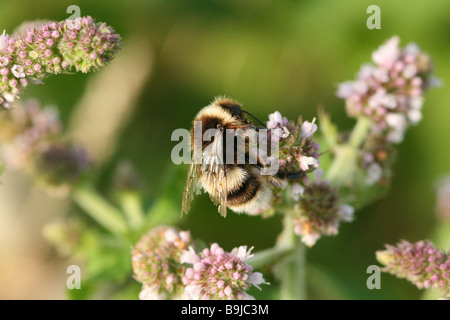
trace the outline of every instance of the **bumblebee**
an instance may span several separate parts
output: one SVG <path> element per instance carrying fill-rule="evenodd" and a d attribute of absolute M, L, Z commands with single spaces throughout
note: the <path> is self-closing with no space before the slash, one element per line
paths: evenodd
<path fill-rule="evenodd" d="M 261 174 L 267 165 L 256 155 L 256 161 L 249 161 L 252 154 L 252 147 L 246 137 L 254 138 L 260 129 L 265 128 L 265 124 L 243 109 L 239 103 L 231 99 L 218 97 L 209 105 L 200 110 L 194 119 L 194 125 L 191 131 L 191 148 L 193 154 L 182 199 L 182 213 L 188 213 L 195 194 L 199 194 L 202 188 L 208 193 L 213 201 L 218 207 L 220 214 L 225 217 L 228 208 L 238 213 L 256 214 L 259 209 L 267 207 L 272 203 L 274 187 L 282 187 L 286 177 L 300 178 L 301 173 L 295 173 L 287 175 L 269 174 Z M 230 136 L 224 133 L 232 131 L 231 139 L 243 138 L 245 142 L 243 151 L 239 152 L 238 143 L 233 143 L 231 148 L 227 147 Z M 247 114 L 255 118 L 264 127 L 256 127 L 251 120 L 247 118 Z M 208 130 L 212 132 L 210 139 L 206 138 Z M 196 124 L 201 135 L 196 135 Z"/>

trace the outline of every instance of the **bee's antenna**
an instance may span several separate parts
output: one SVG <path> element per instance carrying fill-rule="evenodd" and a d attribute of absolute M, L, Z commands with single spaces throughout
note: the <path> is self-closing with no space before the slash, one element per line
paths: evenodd
<path fill-rule="evenodd" d="M 246 113 L 251 116 L 261 124 L 262 124 L 264 128 L 266 128 L 266 124 L 260 120 L 255 116 L 251 113 L 245 110 L 242 110 L 242 112 Z"/>

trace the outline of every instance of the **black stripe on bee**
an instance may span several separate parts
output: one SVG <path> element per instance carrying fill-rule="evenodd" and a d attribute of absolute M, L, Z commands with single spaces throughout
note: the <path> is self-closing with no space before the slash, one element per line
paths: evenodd
<path fill-rule="evenodd" d="M 252 173 L 248 172 L 249 173 L 244 179 L 240 187 L 234 190 L 227 193 L 227 203 L 232 206 L 235 205 L 240 205 L 248 202 L 254 198 L 257 194 L 261 187 L 261 183 Z"/>
<path fill-rule="evenodd" d="M 228 112 L 233 116 L 238 117 L 236 118 L 242 119 L 243 117 L 241 107 L 238 103 L 231 100 L 225 99 L 224 100 L 220 100 L 216 102 L 217 104 Z"/>

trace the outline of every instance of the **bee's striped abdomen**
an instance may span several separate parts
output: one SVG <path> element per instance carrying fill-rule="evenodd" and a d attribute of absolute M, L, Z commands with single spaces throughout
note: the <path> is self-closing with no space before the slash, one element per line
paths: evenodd
<path fill-rule="evenodd" d="M 227 204 L 230 206 L 241 205 L 250 201 L 256 196 L 261 187 L 260 181 L 252 174 L 248 174 L 242 181 L 239 187 L 227 193 Z"/>

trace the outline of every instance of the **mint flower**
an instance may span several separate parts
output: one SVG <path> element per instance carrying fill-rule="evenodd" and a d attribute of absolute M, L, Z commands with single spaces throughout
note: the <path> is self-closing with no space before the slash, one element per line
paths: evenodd
<path fill-rule="evenodd" d="M 293 121 L 289 121 L 277 111 L 269 116 L 269 120 L 267 123 L 267 128 L 270 129 L 270 135 L 276 135 L 276 138 L 279 142 L 279 153 L 278 157 L 280 172 L 290 172 L 305 171 L 309 172 L 315 170 L 319 165 L 318 156 L 319 144 L 313 140 L 313 135 L 317 130 L 317 126 L 314 118 L 312 122 L 304 121 L 300 117 L 296 125 Z"/>
<path fill-rule="evenodd" d="M 373 121 L 372 132 L 379 135 L 385 135 L 390 143 L 400 143 L 403 139 L 404 133 L 409 126 L 417 124 L 422 118 L 421 110 L 423 102 L 423 95 L 426 90 L 436 84 L 436 79 L 431 76 L 433 67 L 430 57 L 421 51 L 417 44 L 409 44 L 404 49 L 399 48 L 399 37 L 393 37 L 372 54 L 372 59 L 375 64 L 366 64 L 361 67 L 356 80 L 342 83 L 338 88 L 337 96 L 346 100 L 347 113 L 351 117 L 368 117 Z"/>
<path fill-rule="evenodd" d="M 36 162 L 35 174 L 42 185 L 49 190 L 55 191 L 59 194 L 66 195 L 69 193 L 71 186 L 75 184 L 79 181 L 91 164 L 88 154 L 83 148 L 76 146 L 69 142 L 58 142 L 51 145 L 38 155 Z"/>
<path fill-rule="evenodd" d="M 394 246 L 386 245 L 386 250 L 376 252 L 376 256 L 378 261 L 386 266 L 383 271 L 388 272 L 400 278 L 404 278 L 416 285 L 419 289 L 426 288 L 440 289 L 444 297 L 450 297 L 450 260 L 449 253 L 436 249 L 432 243 L 427 240 L 418 242 L 414 244 L 404 240 Z"/>
<path fill-rule="evenodd" d="M 179 230 L 175 228 L 162 226 L 150 231 L 142 237 L 136 245 L 132 252 L 132 263 L 135 279 L 143 284 L 143 288 L 140 294 L 140 300 L 178 299 L 183 298 L 184 290 L 184 286 L 181 280 L 185 272 L 186 268 L 181 264 L 180 259 L 184 249 L 191 244 L 191 237 L 189 232 Z"/>
<path fill-rule="evenodd" d="M 267 123 L 267 127 L 268 129 L 285 128 L 288 126 L 288 122 L 287 118 L 283 117 L 280 112 L 277 111 L 272 114 L 269 115 L 269 120 Z"/>
<path fill-rule="evenodd" d="M 66 196 L 75 184 L 79 182 L 84 174 L 90 166 L 90 160 L 85 150 L 78 146 L 73 145 L 70 141 L 63 141 L 61 137 L 63 130 L 57 110 L 51 107 L 42 108 L 37 101 L 29 100 L 18 107 L 5 112 L 0 112 L 0 154 L 5 160 L 7 166 L 29 175 L 42 187 L 48 192 L 53 195 Z"/>
<path fill-rule="evenodd" d="M 359 164 L 366 175 L 364 181 L 367 186 L 371 186 L 375 184 L 386 185 L 391 177 L 391 168 L 395 159 L 396 154 L 396 150 L 386 137 L 374 134 L 370 134 L 365 140 L 359 152 Z"/>
<path fill-rule="evenodd" d="M 3 34 L 0 35 L 0 50 L 3 50 L 8 45 L 9 35 L 6 34 L 6 29 L 5 31 L 4 29 Z"/>
<path fill-rule="evenodd" d="M 28 24 L 29 28 L 25 31 L 11 35 L 4 34 L 0 36 L 0 107 L 9 108 L 24 88 L 31 82 L 46 78 L 50 75 L 78 71 L 85 73 L 96 70 L 106 65 L 114 57 L 120 46 L 120 36 L 109 26 L 104 23 L 95 23 L 92 17 L 84 17 L 73 20 L 65 20 L 61 22 L 50 22 L 35 26 Z"/>
<path fill-rule="evenodd" d="M 264 285 L 265 281 L 261 273 L 252 271 L 252 267 L 244 261 L 252 256 L 250 248 L 248 251 L 246 246 L 235 248 L 230 252 L 225 252 L 218 244 L 214 243 L 211 246 L 198 253 L 191 247 L 182 253 L 181 260 L 182 263 L 190 264 L 192 266 L 187 268 L 181 281 L 186 285 L 185 292 L 186 299 L 204 300 L 215 299 L 225 300 L 238 299 L 254 299 L 245 292 L 253 285 L 259 288 L 260 283 Z"/>
<path fill-rule="evenodd" d="M 7 112 L 0 113 L 0 131 L 1 153 L 8 165 L 16 170 L 28 173 L 32 173 L 35 166 L 35 160 L 37 156 L 47 149 L 50 144 L 57 139 L 62 132 L 62 127 L 57 110 L 51 107 L 42 108 L 38 102 L 34 100 L 28 100 L 19 108 L 15 108 Z"/>
<path fill-rule="evenodd" d="M 341 204 L 337 190 L 332 187 L 327 180 L 321 180 L 322 171 L 318 170 L 314 172 L 315 177 L 314 181 L 305 182 L 302 194 L 295 206 L 294 225 L 294 232 L 298 235 L 302 237 L 301 241 L 311 248 L 321 236 L 325 235 L 329 236 L 338 234 L 339 225 L 341 221 L 349 222 L 353 220 L 354 209 L 349 205 L 345 204 Z"/>

